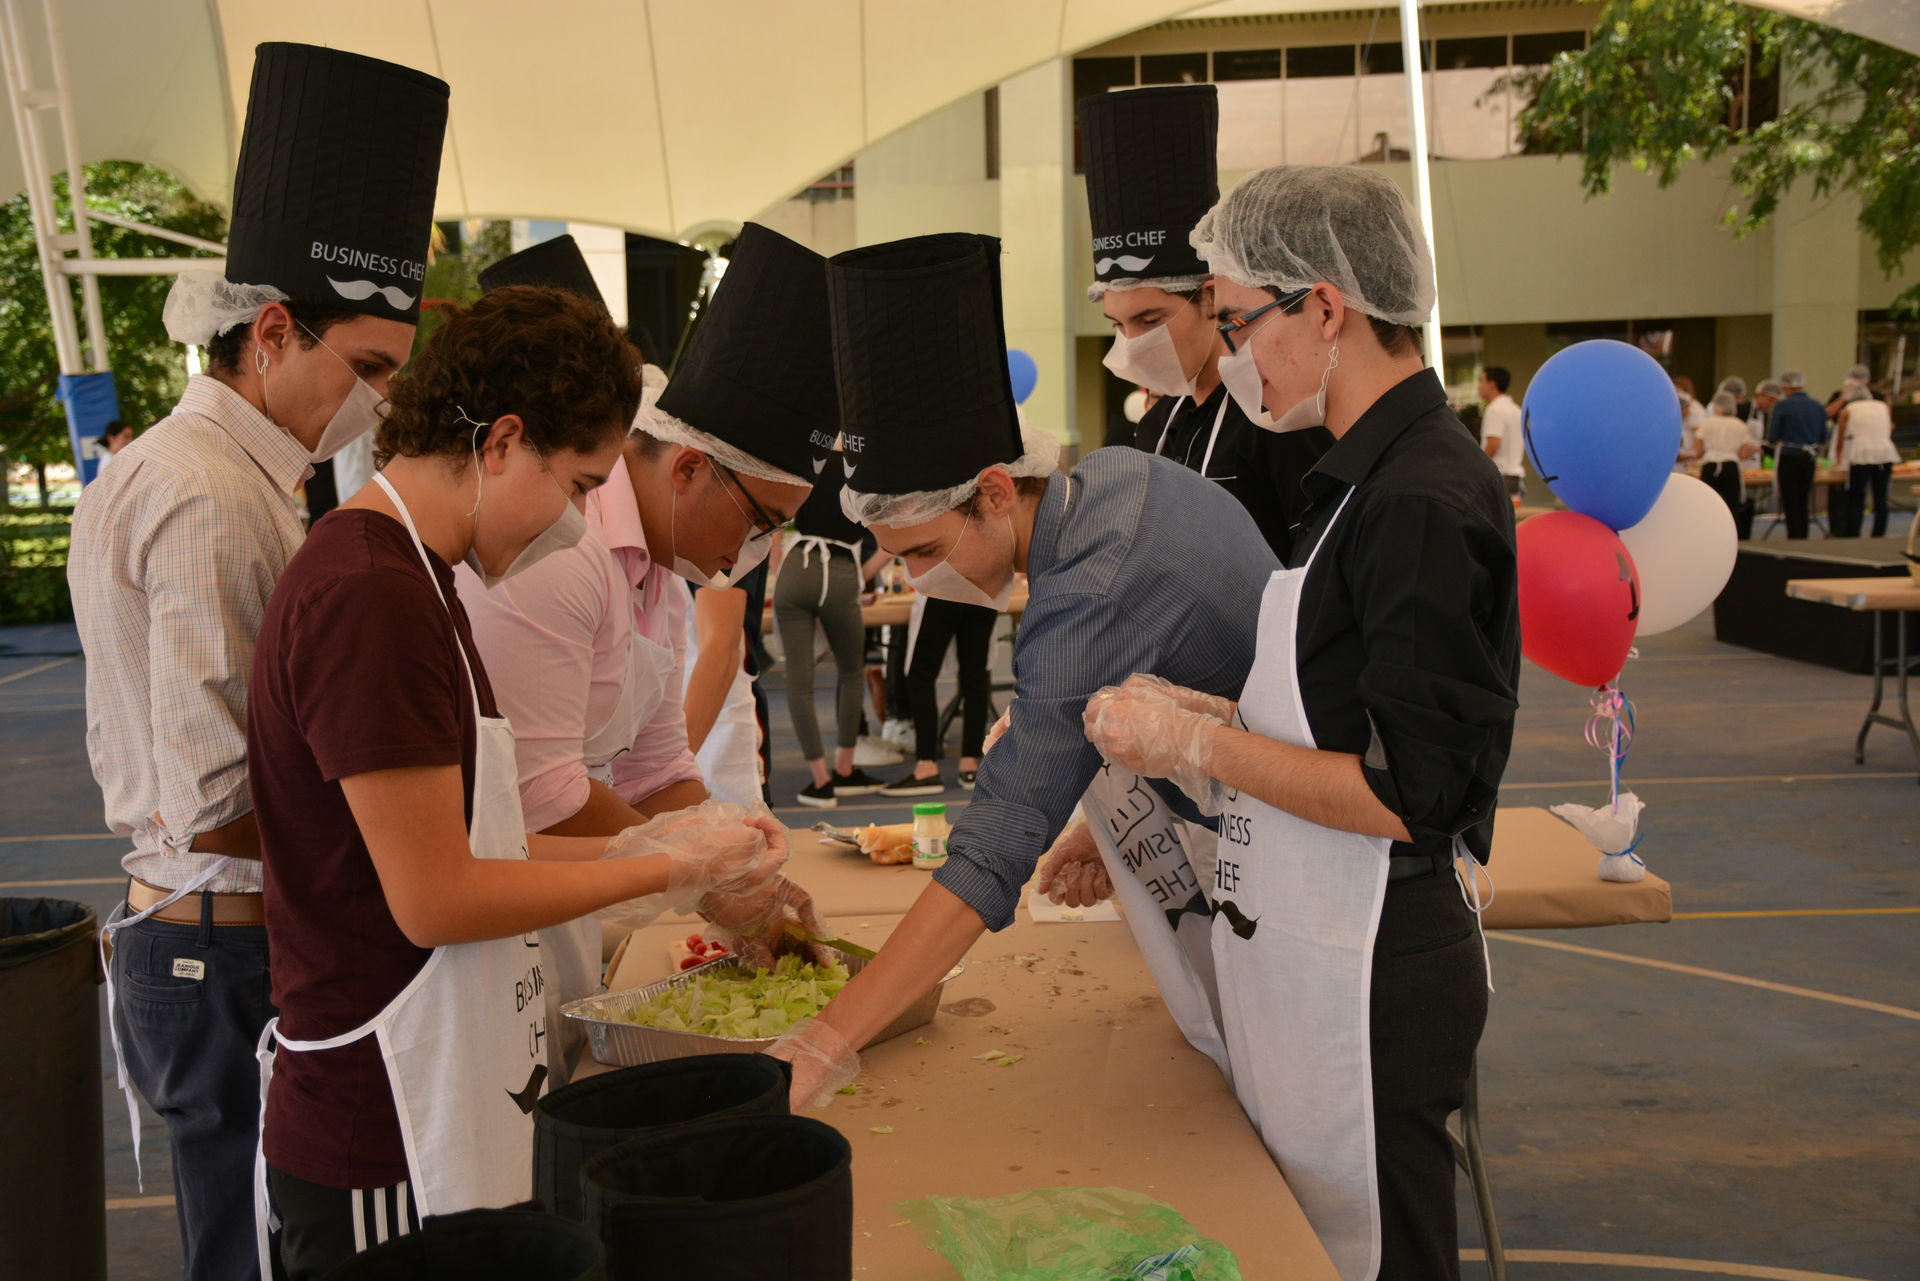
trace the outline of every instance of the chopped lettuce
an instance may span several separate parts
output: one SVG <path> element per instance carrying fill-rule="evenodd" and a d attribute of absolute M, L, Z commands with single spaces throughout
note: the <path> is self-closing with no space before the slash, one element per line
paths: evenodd
<path fill-rule="evenodd" d="M 819 1013 L 850 979 L 845 967 L 838 965 L 820 967 L 792 955 L 779 958 L 773 970 L 726 969 L 669 989 L 626 1014 L 629 1021 L 642 1026 L 735 1039 L 776 1038 L 796 1024 Z"/>

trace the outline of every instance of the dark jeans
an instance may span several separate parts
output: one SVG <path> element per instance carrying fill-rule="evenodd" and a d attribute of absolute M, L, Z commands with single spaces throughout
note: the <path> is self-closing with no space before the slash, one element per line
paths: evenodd
<path fill-rule="evenodd" d="M 925 604 L 909 670 L 910 698 L 915 727 L 917 761 L 938 761 L 942 755 L 939 729 L 941 712 L 936 683 L 949 644 L 957 640 L 958 679 L 964 709 L 961 757 L 977 757 L 982 754 L 990 703 L 989 653 L 992 634 L 998 614 L 990 608 L 930 598 Z"/>
<path fill-rule="evenodd" d="M 1816 467 L 1815 454 L 1809 450 L 1782 448 L 1776 461 L 1776 479 L 1789 539 L 1806 539 L 1810 524 L 1809 509 Z"/>
<path fill-rule="evenodd" d="M 115 1019 L 131 1083 L 166 1124 L 171 1145 L 176 1204 L 188 1281 L 247 1281 L 258 1276 L 252 1191 L 261 1102 L 255 1052 L 261 1031 L 275 1012 L 271 999 L 266 930 L 262 927 L 176 924 L 149 919 L 116 932 L 111 962 L 115 991 Z M 204 965 L 199 979 L 174 976 L 176 959 Z"/>
<path fill-rule="evenodd" d="M 1738 539 L 1745 540 L 1751 537 L 1753 510 L 1751 502 L 1743 497 L 1742 464 L 1733 460 L 1704 464 L 1700 478 L 1724 500 L 1735 520 Z"/>
<path fill-rule="evenodd" d="M 1488 994 L 1481 939 L 1451 871 L 1389 884 L 1375 945 L 1371 986 L 1370 1029 L 1377 1172 L 1381 1202 L 1383 1252 L 1379 1276 L 1400 1281 L 1456 1281 L 1460 1274 L 1455 1199 L 1455 1160 L 1445 1124 L 1461 1104 L 1487 1014 Z"/>
<path fill-rule="evenodd" d="M 1872 536 L 1877 538 L 1886 535 L 1889 520 L 1888 501 L 1892 463 L 1856 464 L 1850 466 L 1848 488 L 1848 505 L 1846 527 L 1841 537 L 1860 537 L 1864 521 L 1866 497 L 1871 493 L 1874 513 Z"/>

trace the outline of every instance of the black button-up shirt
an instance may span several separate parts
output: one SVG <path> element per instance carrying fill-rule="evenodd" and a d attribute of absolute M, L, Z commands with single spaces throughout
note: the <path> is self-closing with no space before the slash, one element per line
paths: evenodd
<path fill-rule="evenodd" d="M 1387 391 L 1320 460 L 1305 481 L 1309 507 L 1287 564 L 1298 568 L 1324 535 L 1327 540 L 1302 587 L 1296 659 L 1307 720 L 1320 749 L 1362 755 L 1365 778 L 1381 802 L 1404 822 L 1414 842 L 1394 846 L 1394 853 L 1445 851 L 1457 834 L 1482 863 L 1489 856 L 1497 792 L 1511 749 L 1520 659 L 1514 518 L 1502 477 L 1449 407 L 1437 375 L 1425 369 Z M 1350 487 L 1354 491 L 1337 521 L 1327 528 Z"/>
<path fill-rule="evenodd" d="M 1148 453 L 1158 453 L 1217 482 L 1251 514 L 1274 555 L 1284 562 L 1291 550 L 1294 529 L 1307 514 L 1303 478 L 1332 445 L 1332 436 L 1322 427 L 1279 434 L 1259 427 L 1247 418 L 1222 384 L 1203 403 L 1188 397 L 1163 397 L 1138 425 L 1134 444 Z"/>

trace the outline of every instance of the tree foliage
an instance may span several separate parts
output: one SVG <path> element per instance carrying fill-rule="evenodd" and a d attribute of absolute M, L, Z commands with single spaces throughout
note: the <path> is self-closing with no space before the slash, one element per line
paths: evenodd
<path fill-rule="evenodd" d="M 63 408 L 55 398 L 59 368 L 27 199 L 23 193 L 0 205 L 0 454 L 12 462 L 57 463 L 71 458 Z M 123 419 L 137 425 L 149 424 L 168 413 L 184 386 L 183 352 L 165 333 L 162 312 L 172 275 L 102 278 L 100 286 L 110 364 L 115 373 Z M 113 161 L 87 166 L 89 204 L 109 213 L 218 242 L 225 240 L 226 226 L 222 211 L 196 198 L 167 172 L 137 163 Z M 95 254 L 113 258 L 194 256 L 192 250 L 157 238 L 98 222 L 92 226 Z M 72 231 L 66 176 L 54 179 L 62 231 Z M 79 289 L 71 286 L 84 344 L 84 323 L 78 307 Z"/>
<path fill-rule="evenodd" d="M 1858 35 L 1725 0 L 1606 0 L 1586 51 L 1562 54 L 1550 67 L 1517 77 L 1530 100 L 1516 122 L 1531 149 L 1581 153 L 1584 185 L 1591 196 L 1608 192 L 1614 167 L 1623 163 L 1650 172 L 1665 187 L 1689 165 L 1728 153 L 1739 202 L 1726 216 L 1730 227 L 1743 236 L 1769 221 L 1791 189 L 1807 183 L 1816 199 L 1852 192 L 1860 200 L 1859 227 L 1875 248 L 1880 268 L 1891 278 L 1920 239 L 1920 59 Z M 1745 129 L 1739 108 L 1750 50 L 1754 77 L 1778 76 L 1782 101 L 1776 118 Z M 1902 294 L 1898 307 L 1920 309 L 1920 284 Z"/>

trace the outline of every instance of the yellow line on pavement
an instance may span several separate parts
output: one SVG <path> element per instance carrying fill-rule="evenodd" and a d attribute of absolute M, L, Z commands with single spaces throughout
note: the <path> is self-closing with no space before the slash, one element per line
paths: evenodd
<path fill-rule="evenodd" d="M 1488 931 L 1487 937 L 1524 945 L 1631 964 L 1809 998 L 1912 1020 L 1920 1021 L 1920 1011 L 1713 970 L 1671 962 L 1623 954 L 1502 931 Z"/>
<path fill-rule="evenodd" d="M 1763 1281 L 1865 1281 L 1861 1278 L 1770 1266 L 1656 1256 L 1579 1251 L 1521 1249 L 1504 1251 L 1508 1262 L 1582 1264 L 1638 1268 L 1732 1277 L 1753 1278 Z M 1485 1251 L 1478 1249 L 1464 1249 L 1459 1254 L 1463 1261 L 1485 1261 Z"/>
<path fill-rule="evenodd" d="M 2 685 L 28 677 L 74 661 L 76 656 L 69 656 L 56 659 L 8 676 L 0 677 L 0 685 Z"/>
<path fill-rule="evenodd" d="M 106 1199 L 105 1208 L 110 1211 L 121 1210 L 135 1210 L 159 1208 L 172 1208 L 176 1203 L 176 1198 L 173 1194 Z"/>
<path fill-rule="evenodd" d="M 1920 907 L 1880 907 L 1876 908 L 1829 908 L 1688 912 L 1673 913 L 1672 920 L 1681 920 L 1830 916 L 1862 916 L 1920 914 Z"/>
<path fill-rule="evenodd" d="M 0 890 L 95 885 L 114 885 L 125 884 L 128 879 L 126 875 L 114 877 L 54 879 L 50 880 L 31 880 L 0 882 Z"/>

